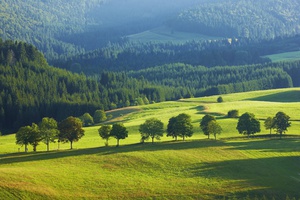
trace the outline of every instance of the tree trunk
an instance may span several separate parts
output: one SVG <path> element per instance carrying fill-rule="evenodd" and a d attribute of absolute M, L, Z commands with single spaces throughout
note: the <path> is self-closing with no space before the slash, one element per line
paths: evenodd
<path fill-rule="evenodd" d="M 282 139 L 282 132 L 280 132 L 280 139 Z"/>
<path fill-rule="evenodd" d="M 28 152 L 27 144 L 25 144 L 25 152 Z"/>
<path fill-rule="evenodd" d="M 154 144 L 154 137 L 152 137 L 152 144 Z"/>
<path fill-rule="evenodd" d="M 73 143 L 74 142 L 70 141 L 70 145 L 71 151 L 73 148 Z"/>
<path fill-rule="evenodd" d="M 119 139 L 117 139 L 117 147 L 119 147 Z"/>
<path fill-rule="evenodd" d="M 210 134 L 208 134 L 208 139 L 210 139 Z"/>
<path fill-rule="evenodd" d="M 49 141 L 47 141 L 47 151 L 49 151 Z"/>
<path fill-rule="evenodd" d="M 185 141 L 185 135 L 183 135 L 183 141 Z"/>
<path fill-rule="evenodd" d="M 216 134 L 214 134 L 215 139 L 216 141 Z"/>

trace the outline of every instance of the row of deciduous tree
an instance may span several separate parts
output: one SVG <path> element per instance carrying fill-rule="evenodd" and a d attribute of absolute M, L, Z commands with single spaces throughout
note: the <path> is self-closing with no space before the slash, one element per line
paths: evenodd
<path fill-rule="evenodd" d="M 184 141 L 186 137 L 193 137 L 193 127 L 191 121 L 191 116 L 183 113 L 175 117 L 170 118 L 167 127 L 167 136 L 171 136 L 176 140 L 180 136 Z M 139 126 L 139 131 L 141 135 L 141 141 L 143 144 L 145 140 L 151 139 L 152 143 L 154 143 L 154 139 L 160 140 L 160 139 L 165 131 L 163 122 L 156 118 L 149 118 L 144 123 Z M 255 118 L 254 114 L 247 112 L 240 116 L 236 128 L 240 134 L 248 135 L 248 137 L 252 134 L 254 134 L 261 131 L 260 124 L 259 120 Z M 109 125 L 104 125 L 99 128 L 99 133 L 100 137 L 106 140 L 105 144 L 108 145 L 108 141 L 111 136 L 117 139 L 117 146 L 119 146 L 119 139 L 124 139 L 129 135 L 125 127 L 121 124 L 116 124 L 112 127 Z M 287 129 L 291 124 L 289 121 L 290 117 L 282 112 L 278 112 L 275 117 L 266 119 L 265 124 L 266 129 L 276 129 L 276 132 L 280 134 L 280 138 Z M 210 135 L 213 135 L 216 140 L 218 134 L 221 134 L 222 128 L 214 116 L 207 114 L 202 118 L 200 123 L 200 127 L 204 134 L 210 138 Z M 124 130 L 120 131 L 120 135 L 116 133 L 116 127 L 120 127 Z M 238 115 L 236 110 L 234 110 L 235 114 L 235 118 Z"/>
<path fill-rule="evenodd" d="M 28 145 L 33 145 L 33 151 L 36 151 L 36 148 L 41 141 L 47 145 L 47 151 L 49 151 L 49 147 L 50 143 L 57 141 L 56 140 L 60 143 L 61 142 L 65 143 L 66 142 L 70 142 L 70 148 L 73 149 L 73 143 L 79 140 L 84 135 L 84 131 L 82 128 L 82 123 L 80 119 L 71 116 L 58 123 L 55 119 L 46 117 L 42 119 L 42 121 L 38 124 L 32 123 L 32 126 L 24 126 L 20 128 L 16 134 L 16 143 L 20 145 L 25 146 L 25 152 L 29 151 L 28 150 Z"/>
<path fill-rule="evenodd" d="M 186 137 L 191 137 L 193 134 L 193 127 L 191 123 L 191 116 L 183 113 L 175 117 L 170 118 L 167 128 L 167 136 L 173 137 L 176 141 L 178 137 L 182 137 L 184 141 Z M 156 118 L 149 118 L 144 123 L 139 126 L 139 131 L 141 135 L 141 142 L 143 143 L 147 140 L 151 139 L 153 144 L 155 139 L 160 140 L 160 139 L 165 131 L 163 122 Z M 101 138 L 106 140 L 105 144 L 107 147 L 109 138 L 113 137 L 117 139 L 117 146 L 119 146 L 119 140 L 128 137 L 128 133 L 126 129 L 123 124 L 117 123 L 112 126 L 108 125 L 104 125 L 99 128 L 99 134 Z"/>
<path fill-rule="evenodd" d="M 260 122 L 255 116 L 253 113 L 251 113 L 245 112 L 239 119 L 237 126 L 237 129 L 241 135 L 242 134 L 248 135 L 248 137 L 252 134 L 253 134 L 257 133 L 261 131 Z M 271 130 L 274 129 L 276 130 L 276 133 L 280 134 L 280 139 L 282 136 L 282 134 L 286 132 L 291 125 L 291 122 L 289 121 L 290 117 L 286 114 L 285 113 L 280 111 L 273 117 L 268 117 L 264 122 L 265 127 L 266 129 L 270 129 L 270 133 L 271 135 Z"/>
<path fill-rule="evenodd" d="M 38 125 L 34 123 L 30 126 L 21 127 L 16 134 L 16 143 L 25 147 L 26 152 L 28 149 L 28 145 L 33 145 L 33 151 L 35 151 L 40 142 L 44 142 L 47 146 L 47 151 L 49 151 L 49 144 L 56 141 L 61 142 L 70 142 L 70 147 L 72 150 L 72 144 L 80 139 L 84 135 L 84 131 L 82 128 L 82 122 L 79 118 L 71 117 L 67 118 L 59 123 L 52 118 L 45 117 Z M 176 141 L 178 137 L 184 139 L 193 136 L 193 127 L 190 115 L 183 113 L 170 118 L 167 127 L 167 137 L 173 137 Z M 153 144 L 155 139 L 160 140 L 160 139 L 165 131 L 163 122 L 156 118 L 149 118 L 144 123 L 139 126 L 139 131 L 141 135 L 141 142 L 143 143 L 147 140 L 151 139 Z M 257 133 L 261 131 L 260 122 L 253 113 L 247 112 L 240 116 L 236 128 L 240 134 L 248 135 L 248 137 L 252 134 Z M 125 126 L 121 123 L 116 123 L 111 126 L 109 125 L 102 125 L 98 130 L 100 137 L 105 140 L 105 145 L 108 146 L 108 141 L 110 137 L 114 137 L 117 141 L 117 146 L 119 146 L 119 140 L 128 138 L 128 132 Z M 275 129 L 278 134 L 279 132 L 281 138 L 283 133 L 285 133 L 291 124 L 289 121 L 290 117 L 283 112 L 279 112 L 273 117 L 267 118 L 264 123 L 266 129 L 270 129 L 270 135 L 272 129 Z M 222 131 L 221 127 L 214 116 L 207 114 L 200 120 L 200 127 L 204 134 L 208 136 L 213 135 L 215 139 Z"/>

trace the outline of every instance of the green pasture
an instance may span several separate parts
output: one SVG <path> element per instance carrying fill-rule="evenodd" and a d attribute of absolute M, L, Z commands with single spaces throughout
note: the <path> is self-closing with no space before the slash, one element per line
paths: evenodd
<path fill-rule="evenodd" d="M 278 54 L 276 54 L 269 55 L 263 56 L 272 60 L 272 62 L 276 62 L 291 61 L 299 60 L 300 58 L 300 51 L 295 51 L 291 52 L 287 52 Z"/>
<path fill-rule="evenodd" d="M 300 88 L 287 89 L 262 91 L 223 95 L 224 103 L 216 103 L 217 96 L 189 99 L 185 99 L 117 110 L 108 112 L 114 117 L 106 123 L 123 122 L 129 132 L 129 138 L 120 141 L 121 146 L 117 148 L 115 139 L 109 139 L 109 147 L 104 147 L 104 141 L 99 137 L 98 132 L 99 125 L 85 128 L 85 136 L 78 142 L 73 145 L 74 149 L 69 151 L 69 144 L 51 144 L 51 151 L 47 153 L 45 144 L 39 144 L 36 152 L 24 153 L 24 148 L 16 145 L 14 135 L 0 136 L 0 199 L 225 199 L 300 199 L 300 137 L 277 139 L 242 138 L 235 129 L 238 119 L 229 119 L 224 116 L 232 109 L 237 109 L 241 112 L 253 112 L 261 121 L 262 135 L 270 132 L 263 127 L 263 120 L 269 116 L 273 116 L 279 111 L 283 111 L 291 116 L 292 124 L 287 134 L 296 136 L 300 134 Z M 140 144 L 140 136 L 137 128 L 148 118 L 155 117 L 162 120 L 166 128 L 169 118 L 184 112 L 191 115 L 194 127 L 194 136 L 184 141 L 175 141 L 171 138 L 164 136 L 161 141 L 156 141 L 153 145 L 149 142 L 145 144 Z M 207 112 L 215 116 L 223 129 L 222 134 L 218 136 L 218 140 L 208 139 L 204 136 L 199 127 L 200 120 Z"/>
<path fill-rule="evenodd" d="M 166 27 L 159 27 L 154 29 L 153 29 L 136 34 L 131 35 L 127 36 L 129 40 L 133 41 L 134 42 L 144 42 L 142 43 L 153 42 L 163 43 L 167 42 L 180 43 L 184 43 L 188 41 L 193 41 L 193 40 L 197 41 L 202 40 L 216 40 L 221 38 L 216 37 L 203 35 L 195 33 L 184 32 L 176 31 L 172 31 L 170 28 Z"/>

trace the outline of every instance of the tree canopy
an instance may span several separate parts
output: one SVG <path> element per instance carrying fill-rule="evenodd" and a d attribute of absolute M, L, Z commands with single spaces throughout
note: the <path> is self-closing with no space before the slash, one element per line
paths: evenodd
<path fill-rule="evenodd" d="M 47 117 L 44 117 L 40 123 L 39 122 L 39 127 L 42 140 L 47 146 L 47 151 L 49 151 L 49 145 L 51 142 L 55 142 L 56 139 L 58 139 L 58 134 L 59 134 L 57 121 L 55 119 Z"/>
<path fill-rule="evenodd" d="M 260 123 L 258 119 L 256 119 L 254 114 L 247 112 L 240 116 L 240 117 L 236 128 L 240 134 L 244 134 L 249 136 L 248 137 L 252 134 L 253 134 L 257 133 L 261 131 L 260 127 Z"/>
<path fill-rule="evenodd" d="M 70 148 L 73 149 L 73 142 L 76 142 L 81 139 L 84 135 L 84 131 L 82 128 L 82 123 L 80 119 L 75 117 L 70 116 L 61 122 L 59 123 L 58 128 L 60 132 L 59 135 L 59 141 L 62 142 L 70 142 Z"/>
<path fill-rule="evenodd" d="M 162 122 L 156 118 L 149 118 L 151 119 L 147 119 L 144 123 L 140 125 L 139 129 L 140 135 L 141 133 L 142 143 L 144 140 L 148 140 L 150 137 L 152 140 L 152 144 L 154 143 L 154 139 L 160 140 L 160 137 L 162 137 L 164 132 L 163 126 L 164 126 L 163 122 Z"/>
<path fill-rule="evenodd" d="M 276 132 L 280 134 L 280 138 L 281 138 L 283 133 L 285 133 L 291 125 L 291 122 L 289 122 L 290 118 L 286 113 L 279 111 L 281 112 L 278 112 L 275 116 L 273 120 L 275 131 L 276 129 Z"/>
<path fill-rule="evenodd" d="M 110 135 L 115 138 L 116 138 L 117 142 L 117 146 L 118 148 L 119 144 L 120 139 L 124 139 L 128 137 L 128 132 L 126 128 L 123 124 L 119 123 L 115 123 L 117 124 L 113 124 L 112 128 L 110 132 Z"/>
<path fill-rule="evenodd" d="M 37 124 L 34 123 L 30 126 L 25 126 L 20 128 L 16 134 L 16 144 L 23 145 L 25 146 L 25 152 L 29 151 L 28 150 L 28 146 L 29 144 L 33 146 L 33 151 L 36 151 L 36 148 L 39 143 L 41 140 L 41 136 Z"/>
<path fill-rule="evenodd" d="M 98 132 L 101 138 L 106 140 L 105 142 L 105 146 L 108 146 L 108 141 L 111 136 L 111 132 L 112 128 L 110 125 L 102 125 L 98 130 Z"/>
<path fill-rule="evenodd" d="M 170 118 L 169 121 L 167 129 L 167 136 L 172 136 L 176 141 L 178 136 L 179 137 L 183 138 L 184 141 L 186 137 L 191 137 L 193 134 L 193 127 L 191 123 L 191 116 L 187 114 L 183 113 L 182 113 L 178 115 L 178 116 Z"/>
<path fill-rule="evenodd" d="M 209 127 L 209 123 L 213 121 L 216 121 L 215 117 L 211 115 L 207 114 L 202 118 L 202 119 L 200 123 L 200 127 L 202 130 L 204 134 L 208 136 L 208 140 L 210 138 L 210 134 L 213 133 L 212 131 L 214 127 L 211 124 L 211 127 Z"/>

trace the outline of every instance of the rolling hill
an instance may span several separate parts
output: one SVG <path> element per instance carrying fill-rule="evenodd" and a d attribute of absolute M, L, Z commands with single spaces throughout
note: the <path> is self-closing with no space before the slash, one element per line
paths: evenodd
<path fill-rule="evenodd" d="M 217 120 L 223 126 L 223 131 L 216 141 L 207 139 L 199 129 L 199 121 L 204 114 L 218 112 L 222 113 L 226 110 L 237 108 L 242 112 L 251 110 L 259 119 L 268 116 L 273 116 L 275 111 L 282 109 L 293 118 L 288 134 L 299 136 L 299 110 L 294 110 L 299 107 L 299 88 L 288 89 L 273 90 L 223 95 L 225 101 L 221 104 L 216 102 L 217 96 L 183 100 L 175 102 L 167 102 L 138 107 L 134 108 L 121 119 L 129 131 L 129 136 L 126 140 L 122 140 L 119 148 L 114 147 L 115 143 L 114 138 L 109 141 L 110 147 L 104 147 L 104 141 L 100 139 L 97 130 L 99 126 L 85 128 L 86 134 L 78 143 L 74 144 L 75 150 L 69 151 L 69 144 L 61 144 L 58 152 L 56 143 L 51 145 L 52 152 L 45 152 L 45 145 L 39 145 L 37 153 L 19 153 L 13 135 L 0 137 L 0 196 L 6 198 L 49 199 L 91 199 L 95 198 L 108 199 L 225 199 L 272 199 L 299 198 L 298 186 L 299 182 L 299 138 L 269 139 L 241 139 L 235 128 L 237 119 L 229 119 L 219 116 Z M 187 113 L 192 116 L 195 132 L 193 137 L 184 142 L 164 137 L 153 145 L 149 143 L 139 144 L 138 126 L 150 117 L 156 117 L 160 119 L 166 124 L 169 118 L 183 112 Z M 278 97 L 285 97 L 285 103 L 278 103 Z M 120 110 L 111 113 L 116 117 L 120 117 Z M 262 134 L 269 131 L 262 129 Z M 265 106 L 259 106 L 263 101 Z"/>

